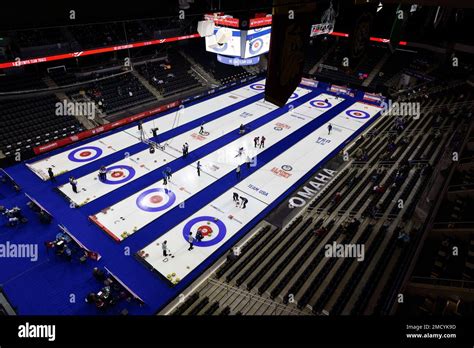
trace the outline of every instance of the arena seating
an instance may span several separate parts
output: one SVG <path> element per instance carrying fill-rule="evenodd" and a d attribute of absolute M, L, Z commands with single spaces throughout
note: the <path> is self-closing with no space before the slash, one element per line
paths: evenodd
<path fill-rule="evenodd" d="M 385 63 L 381 70 L 376 77 L 372 82 L 372 86 L 375 88 L 380 87 L 386 84 L 392 78 L 401 71 L 403 67 L 408 65 L 414 58 L 413 54 L 409 52 L 401 51 L 398 50 L 393 53 Z"/>
<path fill-rule="evenodd" d="M 203 49 L 204 42 L 197 42 L 192 45 L 187 46 L 184 51 L 192 56 L 194 60 L 204 68 L 208 72 L 212 75 L 222 84 L 226 84 L 253 75 L 240 66 L 234 66 L 223 64 L 218 62 L 215 53 L 211 53 L 204 50 Z"/>
<path fill-rule="evenodd" d="M 78 81 L 75 75 L 63 69 L 52 69 L 48 74 L 55 83 L 59 86 L 63 86 L 72 85 L 78 82 Z"/>
<path fill-rule="evenodd" d="M 149 92 L 131 72 L 119 73 L 113 74 L 96 74 L 93 76 L 97 79 L 101 79 L 92 82 L 87 90 L 87 95 L 105 112 L 109 114 L 154 100 L 154 96 Z"/>
<path fill-rule="evenodd" d="M 317 68 L 315 73 L 309 74 L 316 79 L 338 84 L 357 86 L 361 85 L 384 55 L 388 52 L 386 48 L 380 47 L 375 45 L 369 46 L 365 55 L 362 59 L 357 59 L 357 63 L 352 63 L 347 66 L 344 65 L 344 60 L 348 55 L 346 46 L 336 42 L 335 47 L 325 49 L 323 52 L 330 52 L 320 64 Z M 322 54 L 310 51 L 307 55 L 312 58 L 306 64 L 304 72 L 308 74 L 312 67 L 322 58 Z"/>
<path fill-rule="evenodd" d="M 2 101 L 2 108 L 0 108 L 0 150 L 8 157 L 14 157 L 16 153 L 20 153 L 22 160 L 31 156 L 32 148 L 39 145 L 74 134 L 84 130 L 74 116 L 55 116 L 56 104 L 59 100 L 53 95 L 43 97 L 24 98 Z"/>
<path fill-rule="evenodd" d="M 184 303 L 173 312 L 173 315 L 180 315 L 184 313 L 189 307 L 199 299 L 199 293 L 196 292 L 194 293 L 184 301 Z"/>
<path fill-rule="evenodd" d="M 105 24 L 73 26 L 69 27 L 68 29 L 80 45 L 82 49 L 88 49 L 123 44 L 127 42 L 126 40 L 125 33 L 121 24 L 117 23 L 105 23 Z"/>
<path fill-rule="evenodd" d="M 7 60 L 17 57 L 23 59 L 32 58 L 65 53 L 114 45 L 145 41 L 155 38 L 159 38 L 183 35 L 183 23 L 180 21 L 154 19 L 156 20 L 132 20 L 121 23 L 111 23 L 81 24 L 64 27 L 60 29 L 54 28 L 32 29 L 1 32 L 1 36 L 9 38 L 15 43 L 8 49 L 9 56 Z"/>
<path fill-rule="evenodd" d="M 384 116 L 348 149 L 350 160 L 320 194 L 309 203 L 306 210 L 295 218 L 279 233 L 269 231 L 257 233 L 245 244 L 239 257 L 228 256 L 223 265 L 216 271 L 215 276 L 200 286 L 212 304 L 219 302 L 220 309 L 230 306 L 230 312 L 269 314 L 276 313 L 263 305 L 259 310 L 237 304 L 224 295 L 224 285 L 244 294 L 252 301 L 272 301 L 274 308 L 283 305 L 280 313 L 330 314 L 328 315 L 385 313 L 393 288 L 399 280 L 399 274 L 406 265 L 413 247 L 411 241 L 420 237 L 420 229 L 412 227 L 415 210 L 429 184 L 433 170 L 432 165 L 438 162 L 443 151 L 437 144 L 444 148 L 451 145 L 458 124 L 462 123 L 466 113 L 462 107 L 454 107 L 453 119 L 445 116 L 442 111 L 450 105 L 460 105 L 455 87 L 447 92 L 435 92 L 430 99 L 421 98 L 421 118 Z M 334 242 L 365 244 L 365 260 L 359 263 L 354 259 L 325 258 L 323 247 Z M 461 268 L 467 279 L 472 273 L 473 258 L 466 253 Z M 457 214 L 471 208 L 463 200 Z M 399 199 L 404 202 L 402 208 L 398 206 Z M 335 199 L 336 191 L 341 198 Z M 231 297 L 236 302 L 238 297 Z"/>
<path fill-rule="evenodd" d="M 168 55 L 165 61 L 159 61 L 147 62 L 135 66 L 136 70 L 154 87 L 165 97 L 190 90 L 195 88 L 201 86 L 200 81 L 191 74 L 191 66 L 187 60 L 177 52 Z"/>
<path fill-rule="evenodd" d="M 38 46 L 55 43 L 64 39 L 61 35 L 57 30 L 47 29 L 41 30 L 30 30 L 20 31 L 16 32 L 16 42 L 19 46 L 23 47 Z"/>
<path fill-rule="evenodd" d="M 26 91 L 44 88 L 46 87 L 45 83 L 42 80 L 40 75 L 33 73 L 27 72 L 29 73 L 20 73 L 8 75 L 0 76 L 0 92 L 21 91 Z"/>
<path fill-rule="evenodd" d="M 254 245 L 271 229 L 269 225 L 267 225 L 258 233 L 247 243 L 240 249 L 240 253 L 241 255 L 245 255 L 247 251 L 248 250 Z M 228 256 L 225 263 L 216 271 L 216 277 L 219 278 L 229 270 L 237 260 L 237 258 L 233 256 L 233 252 L 231 252 Z"/>

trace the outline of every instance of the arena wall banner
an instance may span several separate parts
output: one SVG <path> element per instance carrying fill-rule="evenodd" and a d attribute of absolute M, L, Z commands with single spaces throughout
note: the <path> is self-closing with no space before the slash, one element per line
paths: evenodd
<path fill-rule="evenodd" d="M 264 17 L 254 18 L 250 19 L 250 23 L 249 27 L 252 28 L 267 26 L 271 25 L 272 21 L 272 17 L 270 16 L 266 16 Z"/>
<path fill-rule="evenodd" d="M 61 139 L 33 148 L 34 153 L 38 155 L 64 146 L 90 137 L 95 135 L 100 134 L 125 125 L 152 115 L 158 113 L 162 112 L 180 105 L 182 101 L 174 101 L 174 102 L 149 110 L 140 113 L 102 126 L 81 132 L 72 136 Z"/>
<path fill-rule="evenodd" d="M 272 22 L 266 84 L 265 91 L 265 100 L 281 107 L 284 106 L 296 88 L 301 82 L 303 75 L 303 70 L 305 59 L 305 51 L 308 44 L 307 36 L 310 31 L 313 19 L 316 13 L 316 3 L 309 0 L 274 0 L 273 5 Z"/>
<path fill-rule="evenodd" d="M 303 77 L 301 80 L 301 84 L 312 88 L 317 88 L 319 83 L 319 81 L 313 79 L 305 78 Z"/>
<path fill-rule="evenodd" d="M 346 95 L 352 97 L 355 95 L 353 91 L 349 88 L 333 84 L 331 84 L 328 90 L 331 92 L 338 94 Z"/>
<path fill-rule="evenodd" d="M 364 92 L 363 100 L 366 101 L 374 103 L 378 105 L 381 105 L 384 100 L 383 96 L 376 94 L 366 92 L 365 94 Z"/>
<path fill-rule="evenodd" d="M 88 50 L 68 53 L 50 56 L 21 60 L 17 60 L 4 63 L 0 63 L 0 69 L 11 68 L 40 63 L 80 57 L 97 54 L 111 52 L 128 49 L 154 45 L 190 39 L 193 38 L 200 38 L 200 35 L 196 33 L 196 34 L 153 40 L 133 43 L 129 44 L 106 47 Z"/>
<path fill-rule="evenodd" d="M 240 21 L 238 18 L 228 17 L 224 17 L 224 13 L 222 12 L 216 12 L 218 13 L 213 13 L 205 14 L 204 16 L 205 20 L 210 20 L 214 22 L 217 25 L 228 27 L 239 28 L 239 25 Z"/>
<path fill-rule="evenodd" d="M 110 52 L 127 49 L 136 48 L 177 41 L 202 37 L 196 33 L 190 35 L 147 41 L 109 47 L 99 48 L 83 51 L 73 52 L 56 55 L 26 59 L 0 63 L 0 69 L 5 69 L 41 63 L 73 58 L 77 58 L 85 56 Z M 384 38 L 370 37 L 370 41 L 380 42 L 389 44 L 390 40 Z M 327 35 L 336 36 L 349 37 L 348 33 L 333 32 Z M 271 17 L 264 20 L 258 19 L 262 25 L 271 25 Z M 250 28 L 261 26 L 256 22 L 253 24 L 251 19 L 250 24 Z M 399 44 L 404 46 L 408 45 L 408 41 L 400 41 Z"/>

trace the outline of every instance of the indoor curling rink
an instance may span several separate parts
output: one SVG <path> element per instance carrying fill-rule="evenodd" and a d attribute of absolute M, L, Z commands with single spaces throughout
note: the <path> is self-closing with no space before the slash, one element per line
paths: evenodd
<path fill-rule="evenodd" d="M 145 175 L 161 168 L 158 172 L 158 178 L 164 178 L 162 173 L 166 168 L 166 164 L 182 156 L 182 145 L 188 142 L 190 153 L 232 131 L 236 131 L 242 123 L 248 123 L 260 118 L 279 108 L 266 102 L 262 99 L 226 114 L 204 125 L 204 134 L 199 134 L 200 127 L 182 133 L 165 141 L 166 145 L 163 151 L 157 150 L 151 154 L 148 148 L 106 166 L 108 172 L 105 180 L 99 180 L 97 170 L 81 177 L 77 178 L 78 184 L 78 193 L 73 192 L 72 187 L 69 182 L 57 188 L 73 203 L 77 206 L 81 206 L 101 197 Z M 289 102 L 310 93 L 312 91 L 298 87 Z M 194 113 L 191 107 L 182 109 L 186 112 Z M 211 99 L 208 103 L 217 104 L 219 100 Z M 220 104 L 219 109 L 225 108 L 228 104 Z"/>
<path fill-rule="evenodd" d="M 120 241 L 141 229 L 170 210 L 236 169 L 237 165 L 242 165 L 248 158 L 256 158 L 261 152 L 274 146 L 280 141 L 317 118 L 344 100 L 327 94 L 320 94 L 318 97 L 286 112 L 255 130 L 251 131 L 200 159 L 201 171 L 200 176 L 197 175 L 197 161 L 173 173 L 166 187 L 161 179 L 140 191 L 92 216 L 91 220 L 116 240 Z M 262 100 L 244 109 L 253 113 L 255 118 L 278 107 L 268 104 L 262 104 Z M 255 148 L 253 139 L 258 136 L 267 138 L 265 148 Z M 299 88 L 295 91 L 300 96 L 307 93 Z M 200 145 L 193 143 L 189 141 L 191 149 Z M 243 152 L 239 155 L 239 148 L 243 148 Z"/>
<path fill-rule="evenodd" d="M 101 159 L 116 152 L 127 148 L 140 142 L 140 133 L 137 126 L 135 125 L 126 129 L 80 145 L 46 158 L 27 164 L 29 168 L 44 181 L 49 180 L 48 169 L 50 166 L 56 175 L 60 175 L 78 168 L 84 165 Z M 149 139 L 152 135 L 152 129 L 158 126 L 159 130 L 157 134 L 159 140 L 160 135 L 179 126 L 181 126 L 214 112 L 218 111 L 225 107 L 230 106 L 263 92 L 264 88 L 265 80 L 261 80 L 256 83 L 245 86 L 182 109 L 179 112 L 179 118 L 175 112 L 168 113 L 154 120 L 143 122 L 143 131 Z"/>
<path fill-rule="evenodd" d="M 380 112 L 382 108 L 360 102 L 355 102 L 304 138 L 231 188 L 224 193 L 141 250 L 138 255 L 155 270 L 173 284 L 177 283 L 189 274 L 225 243 L 248 224 L 306 174 L 347 141 L 368 122 Z M 142 198 L 148 199 L 151 210 L 149 217 L 145 212 L 137 214 L 136 224 L 140 220 L 151 217 L 160 206 L 167 208 L 176 193 L 167 195 L 164 191 L 157 191 L 162 199 L 155 203 L 154 194 L 145 192 Z M 317 108 L 324 108 L 324 99 L 319 97 L 294 110 L 293 114 L 303 113 L 309 106 L 315 113 Z M 194 237 L 199 230 L 204 237 L 200 242 L 195 241 L 193 250 L 189 251 L 188 238 L 190 231 Z M 238 206 L 233 200 L 233 192 L 248 199 L 245 210 Z M 163 257 L 162 243 L 165 239 L 171 256 Z M 297 117 L 288 116 L 289 123 L 298 128 Z M 329 122 L 333 127 L 330 135 L 328 135 Z M 214 175 L 213 171 L 206 170 L 209 176 Z M 245 143 L 249 149 L 249 138 Z M 270 132 L 268 136 L 277 139 Z M 126 205 L 120 205 L 123 211 Z M 135 212 L 141 209 L 131 208 Z M 228 151 L 236 151 L 233 147 Z M 158 214 L 164 214 L 158 209 Z M 156 188 L 161 188 L 158 184 Z"/>

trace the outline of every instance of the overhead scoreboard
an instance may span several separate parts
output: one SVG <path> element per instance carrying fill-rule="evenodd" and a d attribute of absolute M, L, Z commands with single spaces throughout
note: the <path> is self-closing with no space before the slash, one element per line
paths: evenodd
<path fill-rule="evenodd" d="M 204 17 L 207 22 L 212 21 L 214 25 L 208 29 L 206 36 L 205 34 L 206 51 L 216 53 L 218 61 L 225 64 L 234 65 L 254 65 L 258 63 L 261 55 L 267 53 L 270 47 L 271 23 L 271 16 L 267 15 L 249 20 L 243 20 L 220 14 L 211 14 Z"/>

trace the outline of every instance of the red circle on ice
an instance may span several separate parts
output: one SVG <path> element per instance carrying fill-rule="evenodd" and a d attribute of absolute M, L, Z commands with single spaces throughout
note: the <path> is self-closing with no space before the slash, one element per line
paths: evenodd
<path fill-rule="evenodd" d="M 112 172 L 111 176 L 114 178 L 119 178 L 124 176 L 124 173 L 121 171 L 116 171 Z"/>
<path fill-rule="evenodd" d="M 150 202 L 155 204 L 159 203 L 163 201 L 163 197 L 159 195 L 154 195 L 150 197 Z"/>
<path fill-rule="evenodd" d="M 357 119 L 363 120 L 361 119 L 366 119 L 370 118 L 370 114 L 366 112 L 365 111 L 352 109 L 353 110 L 348 110 L 345 112 L 347 116 Z"/>
<path fill-rule="evenodd" d="M 98 158 L 102 155 L 103 151 L 99 147 L 93 146 L 85 146 L 76 149 L 72 151 L 68 154 L 68 159 L 73 162 L 90 162 Z"/>
<path fill-rule="evenodd" d="M 209 226 L 200 226 L 197 230 L 201 232 L 203 236 L 207 236 L 211 234 L 213 233 L 211 232 L 213 232 L 211 227 Z"/>

